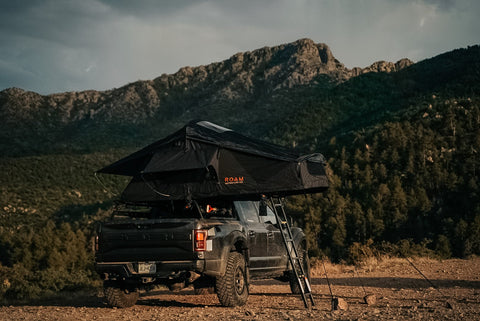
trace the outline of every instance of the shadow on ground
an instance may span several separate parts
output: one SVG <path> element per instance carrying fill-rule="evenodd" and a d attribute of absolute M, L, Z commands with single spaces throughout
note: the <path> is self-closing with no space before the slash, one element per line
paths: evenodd
<path fill-rule="evenodd" d="M 432 287 L 432 285 L 423 278 L 407 278 L 385 277 L 378 277 L 364 278 L 366 277 L 356 278 L 351 277 L 347 278 L 329 278 L 329 280 L 332 285 L 343 286 L 358 286 L 382 288 L 414 289 L 423 289 Z M 429 279 L 437 288 L 452 288 L 456 287 L 474 289 L 480 289 L 480 281 L 444 279 Z M 252 283 L 256 285 L 287 284 L 280 281 L 264 280 L 259 280 Z M 311 285 L 327 285 L 326 278 L 311 278 Z"/>

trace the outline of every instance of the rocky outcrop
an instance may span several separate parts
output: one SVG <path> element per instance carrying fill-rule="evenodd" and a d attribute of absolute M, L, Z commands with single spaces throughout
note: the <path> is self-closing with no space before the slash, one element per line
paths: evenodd
<path fill-rule="evenodd" d="M 385 72 L 389 73 L 392 72 L 396 72 L 413 64 L 413 62 L 407 58 L 403 58 L 395 63 L 391 62 L 381 61 L 376 62 L 369 66 L 365 68 L 361 68 L 357 67 L 353 68 L 350 72 L 350 77 L 354 77 L 358 76 L 362 74 L 373 72 Z"/>
<path fill-rule="evenodd" d="M 317 44 L 309 39 L 301 39 L 294 42 L 273 47 L 266 47 L 249 52 L 238 53 L 224 61 L 196 67 L 184 67 L 174 74 L 163 75 L 153 80 L 135 82 L 117 89 L 100 92 L 96 91 L 68 92 L 43 96 L 35 93 L 13 88 L 0 92 L 0 116 L 4 122 L 17 123 L 24 121 L 33 121 L 39 118 L 62 124 L 88 119 L 106 121 L 140 123 L 156 114 L 164 112 L 168 109 L 179 108 L 183 111 L 193 108 L 197 105 L 214 105 L 220 102 L 231 101 L 240 102 L 255 98 L 259 95 L 268 95 L 279 89 L 314 84 L 319 75 L 327 75 L 332 82 L 342 82 L 350 78 L 369 72 L 395 72 L 413 63 L 409 60 L 403 59 L 395 63 L 379 61 L 366 68 L 358 68 L 348 69 L 336 59 L 326 44 Z"/>

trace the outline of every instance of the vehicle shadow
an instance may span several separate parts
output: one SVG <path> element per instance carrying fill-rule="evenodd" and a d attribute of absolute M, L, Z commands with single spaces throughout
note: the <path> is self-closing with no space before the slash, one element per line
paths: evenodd
<path fill-rule="evenodd" d="M 187 302 L 183 302 L 175 300 L 164 300 L 156 298 L 145 298 L 147 299 L 142 299 L 138 301 L 136 305 L 138 306 L 161 307 L 178 307 L 187 308 L 214 307 L 218 307 L 221 305 L 217 304 L 210 304 L 212 303 L 206 301 L 204 302 L 197 303 Z"/>
<path fill-rule="evenodd" d="M 141 294 L 137 305 L 165 307 L 220 307 L 216 294 L 196 295 L 192 288 L 187 288 L 180 291 L 156 290 Z M 183 297 L 186 300 L 178 300 Z"/>

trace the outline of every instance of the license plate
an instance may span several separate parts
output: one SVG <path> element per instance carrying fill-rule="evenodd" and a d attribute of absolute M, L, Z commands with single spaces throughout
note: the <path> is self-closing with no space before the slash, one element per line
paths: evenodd
<path fill-rule="evenodd" d="M 156 264 L 154 263 L 139 263 L 138 266 L 138 273 L 141 274 L 151 274 L 156 273 Z"/>

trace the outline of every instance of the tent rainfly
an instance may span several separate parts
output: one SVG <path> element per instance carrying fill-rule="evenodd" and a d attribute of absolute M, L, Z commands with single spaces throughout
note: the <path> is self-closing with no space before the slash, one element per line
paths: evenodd
<path fill-rule="evenodd" d="M 300 155 L 290 149 L 247 137 L 231 130 L 206 121 L 193 121 L 178 131 L 142 149 L 99 170 L 98 173 L 132 176 L 133 178 L 122 193 L 121 200 L 130 203 L 149 203 L 170 200 L 185 200 L 221 197 L 244 198 L 257 198 L 261 195 L 274 196 L 281 196 L 321 192 L 327 189 L 328 181 L 325 171 L 325 158 L 320 154 Z"/>

